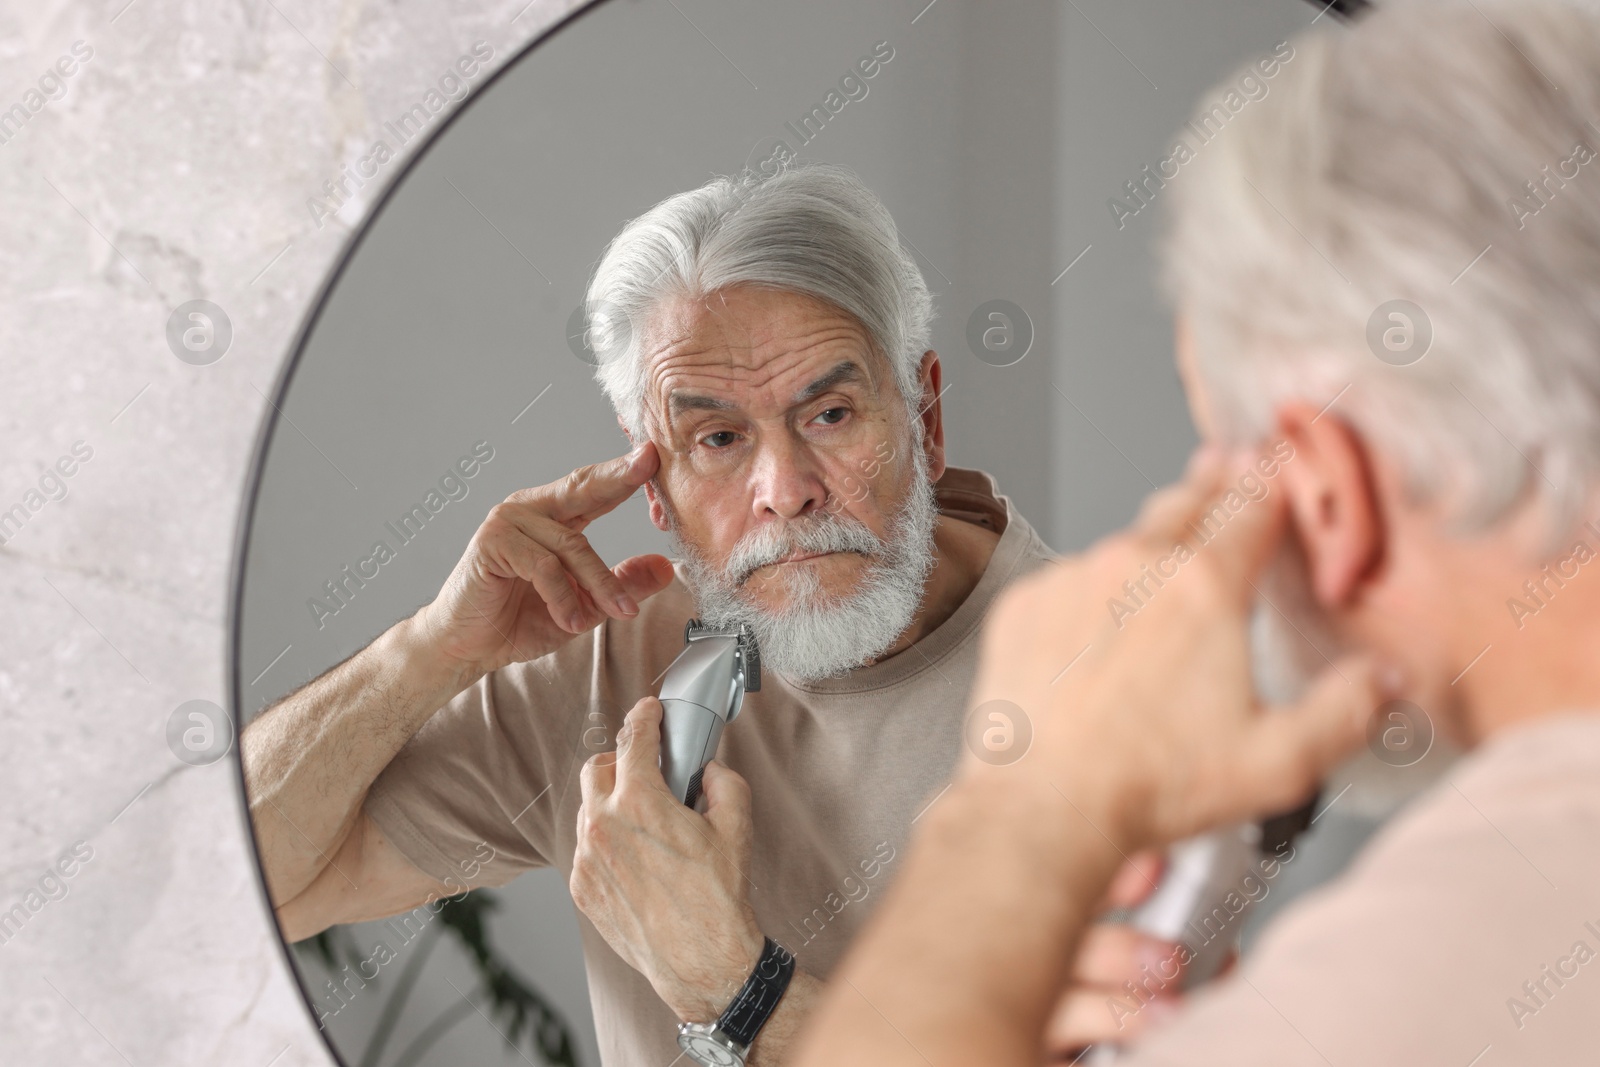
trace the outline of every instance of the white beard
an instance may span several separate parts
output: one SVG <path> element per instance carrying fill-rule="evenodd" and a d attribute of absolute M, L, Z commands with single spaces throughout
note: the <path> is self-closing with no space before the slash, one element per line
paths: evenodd
<path fill-rule="evenodd" d="M 815 518 L 764 526 L 739 540 L 723 567 L 714 567 L 679 536 L 677 518 L 664 506 L 676 550 L 686 561 L 686 577 L 702 622 L 717 628 L 748 624 L 755 633 L 763 667 L 801 684 L 843 674 L 877 659 L 906 632 L 923 600 L 925 580 L 933 565 L 934 533 L 938 511 L 926 457 L 920 448 L 913 448 L 914 466 L 909 494 L 882 540 L 858 520 L 839 514 L 824 513 Z M 870 562 L 855 591 L 838 598 L 821 594 L 818 572 L 802 564 L 783 566 L 767 577 L 756 573 L 795 552 L 842 552 L 862 553 Z M 776 612 L 751 601 L 744 586 L 750 580 L 782 581 L 788 606 Z"/>

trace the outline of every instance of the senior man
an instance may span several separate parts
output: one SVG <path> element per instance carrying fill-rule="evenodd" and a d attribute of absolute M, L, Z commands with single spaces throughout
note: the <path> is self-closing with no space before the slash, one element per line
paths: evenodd
<path fill-rule="evenodd" d="M 1201 458 L 1181 484 L 1151 498 L 1135 525 L 1008 591 L 986 633 L 972 701 L 1011 700 L 1033 715 L 1035 747 L 1008 768 L 968 760 L 948 794 L 920 822 L 903 873 L 837 977 L 799 1061 L 807 1066 L 1039 1063 L 1046 1022 L 1078 937 L 1123 854 L 1297 801 L 1403 699 L 1470 753 L 1378 835 L 1342 878 L 1287 909 L 1238 968 L 1134 1044 L 1128 1067 L 1591 1064 L 1600 1056 L 1600 583 L 1584 569 L 1600 549 L 1595 493 L 1600 452 L 1600 177 L 1587 172 L 1600 131 L 1600 19 L 1573 6 L 1476 2 L 1388 7 L 1349 31 L 1305 35 L 1275 92 L 1216 139 L 1168 193 L 1177 207 L 1165 268 L 1179 311 L 1179 360 L 1197 426 L 1218 448 L 1290 442 L 1288 463 L 1248 452 L 1238 468 Z M 1127 597 L 1121 582 L 1178 545 L 1182 565 L 1127 618 L 1106 609 Z M 1252 686 L 1251 610 L 1271 625 L 1254 661 L 1302 683 L 1268 713 Z M 1251 502 L 1243 491 L 1275 467 L 1268 493 Z M 1217 537 L 1195 533 L 1215 515 L 1227 520 Z M 1388 319 L 1395 298 L 1415 306 Z"/>
<path fill-rule="evenodd" d="M 979 624 L 1001 589 L 1051 556 L 986 473 L 946 466 L 939 358 L 928 347 L 931 298 L 885 207 L 848 169 L 817 164 L 713 183 L 668 199 L 625 227 L 606 250 L 587 292 L 598 377 L 635 449 L 494 506 L 436 598 L 349 659 L 266 710 L 242 737 L 250 804 L 271 896 L 286 937 L 299 940 L 333 924 L 391 915 L 543 865 L 566 872 L 579 910 L 598 1038 L 606 1063 L 665 1065 L 679 1055 L 679 1023 L 717 1027 L 694 1057 L 749 1054 L 751 1063 L 778 1063 L 829 972 L 894 871 L 909 827 L 955 768 Z M 758 638 L 765 676 L 707 768 L 699 811 L 675 802 L 656 764 L 661 710 L 652 695 L 694 615 L 713 625 L 750 624 Z M 682 564 L 649 554 L 606 566 L 583 537 L 584 527 L 644 487 L 653 524 L 673 534 Z M 1109 982 L 1128 974 L 1141 940 L 1108 928 L 1084 978 Z M 725 1014 L 746 984 L 760 987 L 733 1019 Z"/>

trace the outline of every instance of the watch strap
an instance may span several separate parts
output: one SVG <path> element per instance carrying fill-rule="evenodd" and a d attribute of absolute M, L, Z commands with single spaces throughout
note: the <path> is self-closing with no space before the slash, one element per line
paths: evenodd
<path fill-rule="evenodd" d="M 747 1049 L 754 1041 L 761 1028 L 772 1013 L 789 985 L 795 968 L 794 954 L 767 936 L 762 953 L 749 977 L 717 1021 L 716 1027 L 735 1042 Z"/>

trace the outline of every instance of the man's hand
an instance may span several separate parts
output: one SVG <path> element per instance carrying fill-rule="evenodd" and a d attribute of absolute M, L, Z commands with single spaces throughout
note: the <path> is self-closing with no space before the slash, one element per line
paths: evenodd
<path fill-rule="evenodd" d="M 669 792 L 658 765 L 662 708 L 656 697 L 645 697 L 627 714 L 615 752 L 594 755 L 582 768 L 578 837 L 570 886 L 574 902 L 619 955 L 648 979 L 661 998 L 682 1021 L 709 1022 L 718 1016 L 753 971 L 765 941 L 748 902 L 748 873 L 751 847 L 750 794 L 745 779 L 716 761 L 707 764 L 703 781 L 704 815 L 685 806 Z"/>
<path fill-rule="evenodd" d="M 1255 459 L 1254 453 L 1226 462 L 1210 457 L 1194 461 L 1184 480 L 1151 496 L 1131 528 L 1016 584 L 1004 594 L 987 625 L 973 705 L 999 699 L 1018 705 L 1034 724 L 1034 741 L 1024 760 L 996 768 L 969 757 L 971 775 L 1065 799 L 1124 853 L 1171 842 L 1231 821 L 1294 807 L 1305 800 L 1332 767 L 1361 743 L 1365 722 L 1380 700 L 1376 665 L 1366 656 L 1353 656 L 1327 667 L 1296 706 L 1269 711 L 1256 705 L 1246 622 L 1258 591 L 1253 581 L 1286 533 L 1287 509 L 1283 490 L 1249 501 L 1231 487 Z M 1151 591 L 1136 614 L 1116 621 L 1106 605 L 1127 598 L 1125 583 L 1161 558 L 1180 558 L 1175 575 Z M 1237 507 L 1225 507 L 1226 525 L 1202 542 L 1195 521 L 1222 505 L 1231 490 Z M 1173 556 L 1180 542 L 1189 552 Z"/>
<path fill-rule="evenodd" d="M 1194 462 L 1181 483 L 1151 496 L 1133 527 L 1011 586 L 990 614 L 971 698 L 976 713 L 991 701 L 1008 701 L 1032 721 L 1032 743 L 1019 760 L 994 766 L 968 753 L 948 794 L 919 824 L 898 879 L 843 963 L 800 1051 L 800 1067 L 921 1064 L 934 1049 L 944 1062 L 1034 1067 L 1046 1052 L 1047 1032 L 1108 886 L 1129 855 L 1223 824 L 1299 804 L 1338 760 L 1361 743 L 1364 725 L 1380 697 L 1375 664 L 1355 656 L 1330 667 L 1297 705 L 1268 712 L 1255 702 L 1246 620 L 1257 592 L 1253 580 L 1286 532 L 1287 516 L 1281 489 L 1249 502 L 1232 485 L 1246 469 L 1242 457 L 1232 466 Z M 1181 560 L 1129 618 L 1106 607 L 1155 560 Z M 1192 523 L 1218 506 L 1227 517 L 1219 530 L 1198 538 Z"/>
<path fill-rule="evenodd" d="M 637 615 L 639 602 L 666 587 L 674 576 L 670 562 L 660 555 L 636 555 L 609 569 L 582 534 L 587 525 L 623 502 L 656 473 L 660 461 L 653 442 L 646 442 L 624 457 L 577 469 L 558 481 L 536 488 L 519 490 L 491 509 L 436 598 L 416 614 L 421 633 L 440 653 L 472 674 L 483 674 L 513 662 L 531 660 L 552 651 L 607 618 L 624 619 Z"/>
<path fill-rule="evenodd" d="M 423 902 L 444 887 L 406 861 L 365 813 L 362 805 L 374 780 L 422 725 L 441 707 L 489 671 L 548 653 L 607 618 L 637 616 L 639 602 L 666 587 L 674 577 L 670 562 L 659 555 L 636 556 L 608 569 L 581 534 L 587 525 L 625 500 L 658 471 L 659 457 L 648 441 L 625 457 L 574 471 L 556 483 L 514 493 L 490 512 L 434 601 L 396 623 L 361 651 L 269 707 L 242 732 L 240 743 L 252 817 L 269 894 L 287 930 L 308 935 L 335 923 L 377 917 Z"/>
<path fill-rule="evenodd" d="M 1043 1036 L 1045 1063 L 1076 1063 L 1087 1046 L 1100 1043 L 1128 1044 L 1150 1024 L 1171 1014 L 1181 1002 L 1182 953 L 1177 945 L 1143 934 L 1127 923 L 1099 922 L 1086 929 L 1071 969 L 1070 984 L 1058 999 Z M 1164 869 L 1163 856 L 1153 851 L 1132 856 L 1115 875 L 1100 910 L 1134 908 L 1153 893 Z M 1132 983 L 1139 996 L 1131 995 L 1125 983 Z M 1137 1009 L 1128 1008 L 1130 1001 L 1139 1005 Z"/>

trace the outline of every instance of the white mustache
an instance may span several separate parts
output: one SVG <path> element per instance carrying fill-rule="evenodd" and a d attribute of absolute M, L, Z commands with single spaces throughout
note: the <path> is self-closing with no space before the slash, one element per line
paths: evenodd
<path fill-rule="evenodd" d="M 776 564 L 795 553 L 822 553 L 851 552 L 871 557 L 882 553 L 887 545 L 860 521 L 830 515 L 825 518 L 810 520 L 804 525 L 765 526 L 748 534 L 736 544 L 721 571 L 736 585 L 742 585 L 757 571 Z"/>

